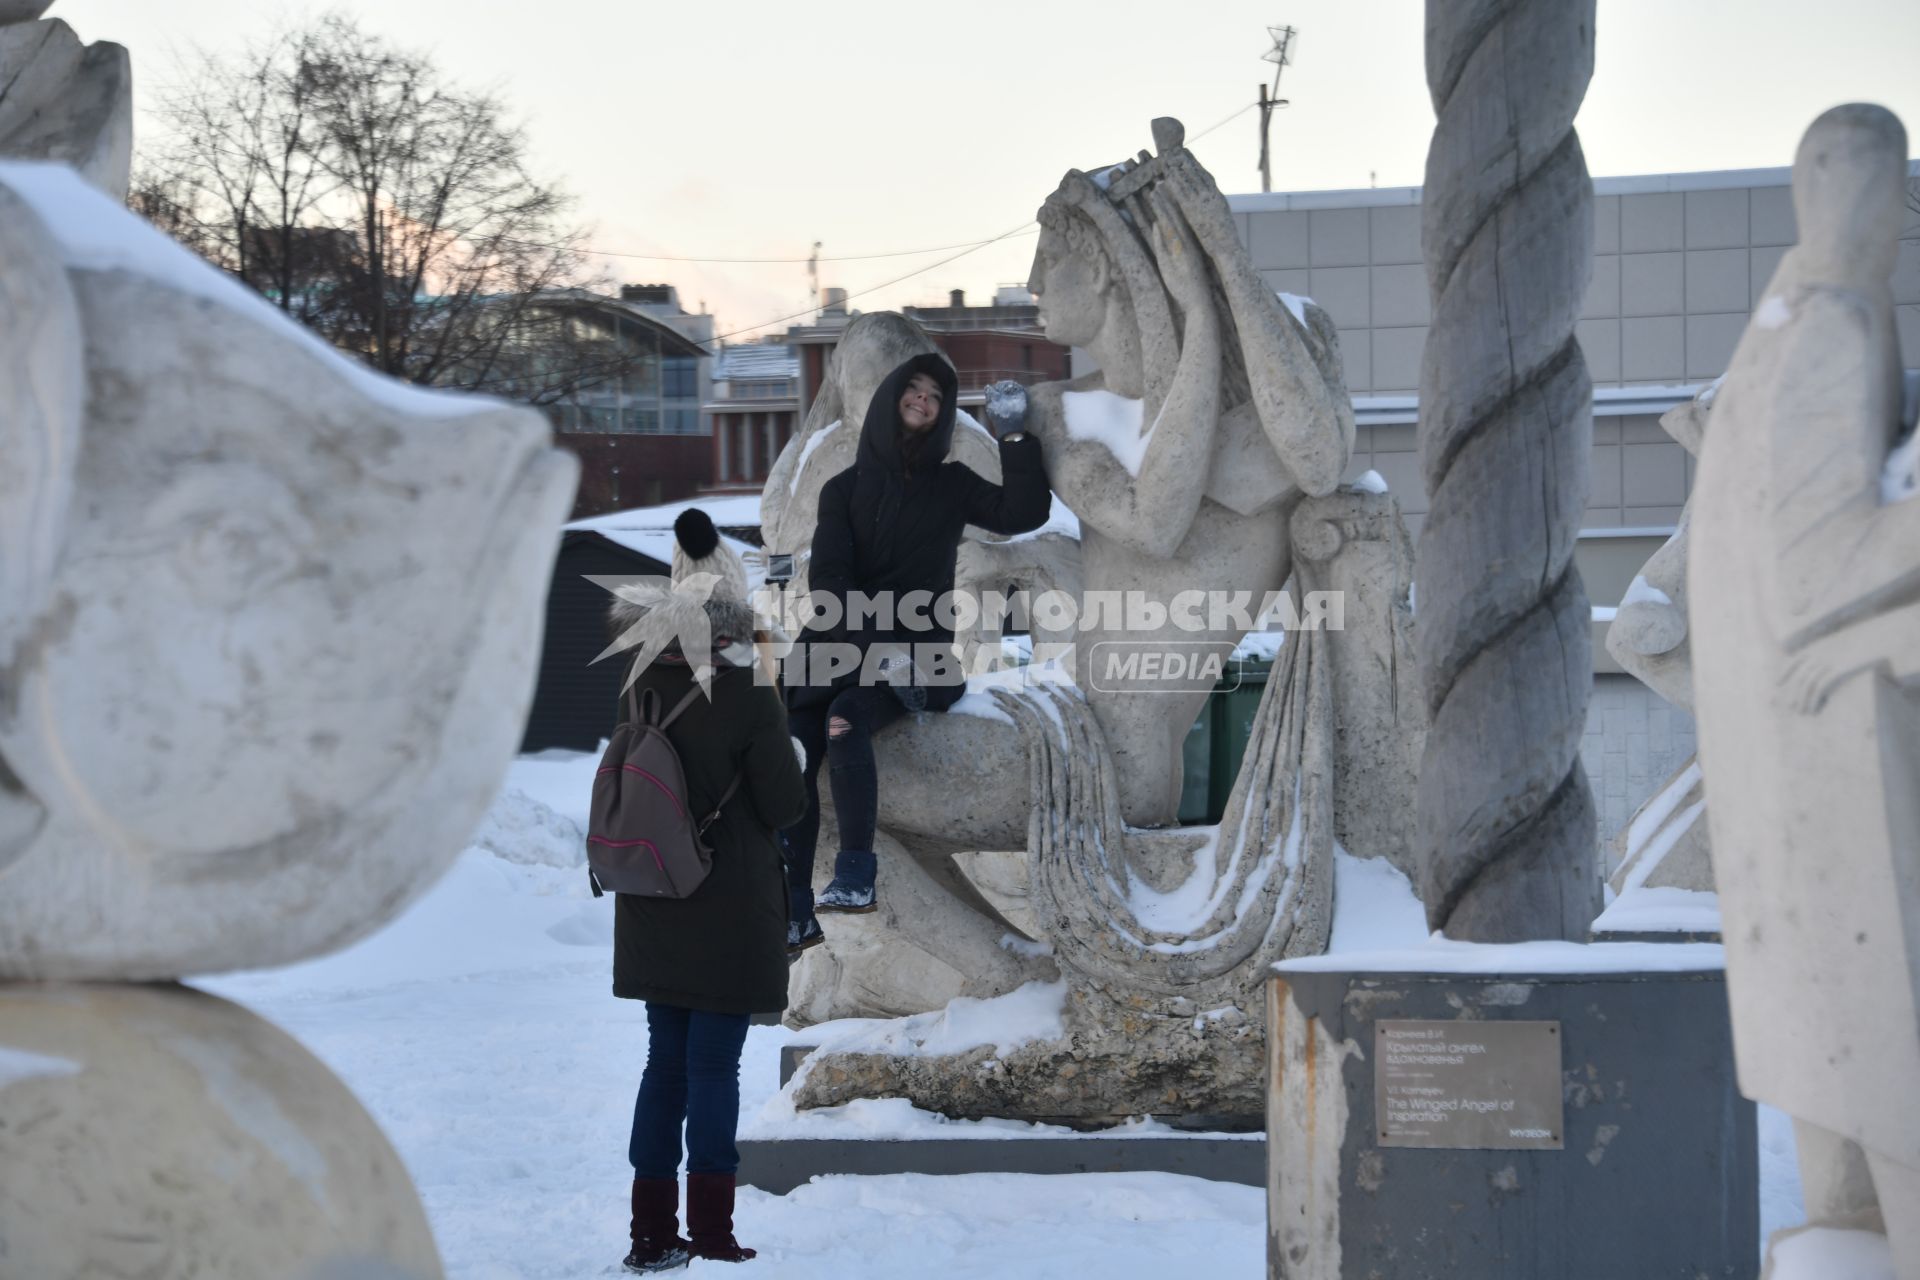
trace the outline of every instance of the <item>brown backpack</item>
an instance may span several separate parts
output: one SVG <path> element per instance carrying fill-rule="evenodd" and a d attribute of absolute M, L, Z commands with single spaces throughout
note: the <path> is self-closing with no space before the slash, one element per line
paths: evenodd
<path fill-rule="evenodd" d="M 712 855 L 703 834 L 741 785 L 737 774 L 709 813 L 697 822 L 693 819 L 681 756 L 664 732 L 703 691 L 697 684 L 664 717 L 660 715 L 661 698 L 656 690 L 629 689 L 623 704 L 625 714 L 611 737 L 593 784 L 587 845 L 590 884 L 596 898 L 605 891 L 658 898 L 687 898 L 697 889 L 711 871 Z"/>

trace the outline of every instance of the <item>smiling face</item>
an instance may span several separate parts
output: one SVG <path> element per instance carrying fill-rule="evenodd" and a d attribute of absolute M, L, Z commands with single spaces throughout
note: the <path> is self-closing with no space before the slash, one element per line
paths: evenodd
<path fill-rule="evenodd" d="M 908 431 L 917 433 L 927 431 L 938 421 L 944 398 L 940 385 L 933 377 L 925 373 L 915 373 L 911 378 L 898 404 L 898 413 L 901 424 Z"/>
<path fill-rule="evenodd" d="M 1092 260 L 1087 254 L 1076 251 L 1068 236 L 1054 227 L 1044 228 L 1038 241 L 1028 287 L 1038 303 L 1043 326 L 1051 341 L 1072 346 L 1086 346 L 1096 340 L 1105 324 L 1107 277 L 1105 263 Z"/>

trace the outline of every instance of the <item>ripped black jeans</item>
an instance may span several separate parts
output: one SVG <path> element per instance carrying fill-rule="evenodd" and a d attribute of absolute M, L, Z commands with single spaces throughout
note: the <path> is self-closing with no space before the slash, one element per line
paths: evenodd
<path fill-rule="evenodd" d="M 782 833 L 786 847 L 791 919 L 802 922 L 814 914 L 813 878 L 820 822 L 819 769 L 823 758 L 830 762 L 830 780 L 843 850 L 872 852 L 877 816 L 877 774 L 872 738 L 879 730 L 908 713 L 896 695 L 885 685 L 848 687 L 828 703 L 789 712 L 789 729 L 806 751 L 805 778 L 808 806 L 803 819 Z M 846 720 L 849 729 L 836 736 L 830 732 L 830 721 L 836 717 Z"/>

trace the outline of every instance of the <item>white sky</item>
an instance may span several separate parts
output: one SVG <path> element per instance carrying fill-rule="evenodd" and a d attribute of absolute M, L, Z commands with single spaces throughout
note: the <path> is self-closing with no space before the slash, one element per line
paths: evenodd
<path fill-rule="evenodd" d="M 1422 0 L 970 0 L 966 4 L 906 5 L 894 0 L 550 0 L 540 5 L 483 0 L 341 0 L 368 30 L 429 53 L 456 82 L 500 89 L 530 130 L 535 168 L 573 192 L 596 249 L 712 257 L 804 257 L 815 239 L 826 257 L 976 242 L 1023 224 L 1068 167 L 1091 168 L 1151 147 L 1149 119 L 1174 114 L 1194 136 L 1251 100 L 1270 72 L 1265 25 L 1292 24 L 1302 34 L 1280 93 L 1294 104 L 1273 117 L 1274 188 L 1292 190 L 1419 184 L 1433 117 L 1424 82 Z M 1902 0 L 1599 0 L 1597 68 L 1578 123 L 1591 172 L 1605 175 L 1787 165 L 1804 126 L 1823 108 L 1854 98 L 1883 102 L 1920 131 L 1920 2 Z M 129 45 L 140 104 L 194 46 L 222 52 L 321 9 L 248 0 L 59 0 L 51 11 L 85 36 Z M 705 301 L 725 331 L 759 324 L 809 305 L 805 265 L 710 265 L 605 259 L 614 279 L 676 283 L 690 311 Z M 944 301 L 951 287 L 983 302 L 997 283 L 1025 281 L 1033 240 L 1023 234 L 853 302 L 860 310 Z M 1249 111 L 1193 145 L 1227 192 L 1257 190 L 1257 111 Z M 949 256 L 822 263 L 821 283 L 859 291 Z"/>

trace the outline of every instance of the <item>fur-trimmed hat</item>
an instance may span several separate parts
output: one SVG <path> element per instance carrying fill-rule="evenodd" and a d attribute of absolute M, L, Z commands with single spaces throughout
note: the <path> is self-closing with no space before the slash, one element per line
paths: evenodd
<path fill-rule="evenodd" d="M 675 519 L 669 588 L 660 586 L 658 580 L 617 585 L 608 616 L 617 636 L 605 655 L 629 649 L 635 653 L 628 682 L 665 652 L 679 653 L 705 682 L 711 660 L 743 667 L 754 661 L 753 637 L 758 626 L 750 600 L 746 570 L 739 556 L 722 541 L 708 514 L 697 508 L 688 508 Z M 684 652 L 704 639 L 708 653 Z"/>

